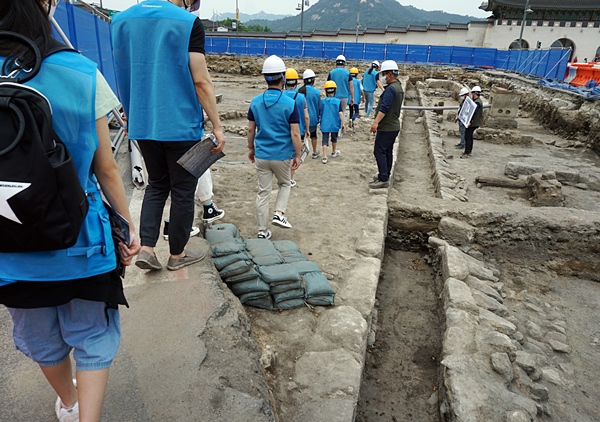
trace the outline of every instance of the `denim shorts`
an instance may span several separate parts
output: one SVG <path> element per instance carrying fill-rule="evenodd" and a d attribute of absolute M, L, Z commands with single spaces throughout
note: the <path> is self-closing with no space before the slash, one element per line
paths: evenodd
<path fill-rule="evenodd" d="M 311 126 L 309 127 L 310 137 L 312 139 L 317 139 L 317 126 Z"/>
<path fill-rule="evenodd" d="M 105 303 L 78 299 L 74 299 L 62 306 L 28 309 L 7 308 L 14 322 L 13 337 L 16 348 L 41 366 L 55 366 L 67 359 L 71 350 L 74 350 L 73 354 L 77 370 L 99 370 L 109 368 L 118 350 L 121 336 L 119 310 L 107 308 Z"/>
<path fill-rule="evenodd" d="M 322 132 L 322 145 L 325 146 L 329 146 L 329 141 L 331 135 L 331 142 L 333 143 L 337 143 L 338 139 L 338 132 Z"/>

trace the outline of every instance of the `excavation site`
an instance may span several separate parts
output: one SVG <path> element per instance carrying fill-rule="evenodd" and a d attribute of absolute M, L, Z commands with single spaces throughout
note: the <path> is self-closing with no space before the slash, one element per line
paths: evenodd
<path fill-rule="evenodd" d="M 294 240 L 302 252 L 317 262 L 336 291 L 335 306 L 274 313 L 245 306 L 258 347 L 275 418 L 282 421 L 334 420 L 345 421 L 594 421 L 600 418 L 596 403 L 600 362 L 598 315 L 600 300 L 600 216 L 599 106 L 576 95 L 541 87 L 534 81 L 506 73 L 405 65 L 400 72 L 405 94 L 401 133 L 396 143 L 393 183 L 389 189 L 371 190 L 366 186 L 376 171 L 369 120 L 361 115 L 338 143 L 341 155 L 325 165 L 309 157 L 297 173 L 288 213 L 294 231 L 274 230 L 274 237 Z M 221 112 L 229 135 L 226 161 L 212 167 L 217 199 L 228 211 L 227 221 L 235 223 L 244 236 L 254 236 L 255 177 L 246 156 L 246 113 L 249 100 L 265 87 L 259 75 L 260 59 L 211 56 L 209 64 L 217 91 L 222 94 Z M 460 87 L 481 85 L 486 108 L 483 126 L 476 131 L 472 158 L 462 160 L 454 110 L 421 110 L 433 106 L 456 106 Z M 302 71 L 310 67 L 317 75 L 317 86 L 325 82 L 330 62 L 287 59 L 286 65 Z M 363 70 L 365 63 L 348 63 Z"/>

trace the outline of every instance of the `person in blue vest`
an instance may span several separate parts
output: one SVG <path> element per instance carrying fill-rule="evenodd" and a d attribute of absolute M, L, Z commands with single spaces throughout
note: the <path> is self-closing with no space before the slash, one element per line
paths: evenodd
<path fill-rule="evenodd" d="M 302 138 L 309 138 L 310 134 L 308 130 L 310 122 L 307 103 L 305 95 L 297 91 L 299 75 L 296 70 L 292 68 L 288 68 L 286 71 L 286 78 L 284 94 L 291 98 L 295 101 L 298 111 L 300 120 L 299 124 L 300 128 L 300 133 Z M 297 183 L 294 178 L 295 170 L 291 169 L 291 178 L 290 183 L 291 187 L 295 187 Z"/>
<path fill-rule="evenodd" d="M 283 228 L 293 228 L 285 215 L 290 192 L 291 170 L 297 170 L 301 164 L 300 160 L 302 144 L 299 125 L 300 117 L 295 101 L 282 92 L 285 81 L 286 68 L 282 59 L 272 54 L 263 64 L 262 73 L 267 83 L 268 89 L 252 99 L 248 112 L 248 159 L 255 164 L 258 181 L 258 192 L 256 201 L 258 232 L 258 238 L 268 239 L 273 235 L 268 228 L 269 210 L 269 201 L 272 189 L 273 175 L 277 179 L 278 191 L 272 221 L 273 225 Z"/>
<path fill-rule="evenodd" d="M 331 137 L 332 151 L 331 158 L 340 156 L 340 151 L 337 147 L 338 135 L 339 131 L 345 129 L 341 100 L 335 97 L 337 87 L 335 81 L 326 81 L 324 88 L 327 96 L 321 101 L 321 121 L 320 126 L 322 134 L 322 146 L 323 152 L 322 163 L 326 165 L 328 161 L 327 154 L 327 150 L 329 146 L 329 140 Z"/>
<path fill-rule="evenodd" d="M 312 151 L 311 157 L 314 159 L 319 158 L 320 152 L 317 148 L 317 127 L 320 121 L 321 98 L 321 94 L 320 90 L 314 87 L 314 84 L 316 79 L 316 75 L 312 69 L 306 69 L 303 74 L 304 85 L 299 90 L 299 92 L 305 95 L 307 102 L 309 117 L 309 132 L 311 141 Z"/>
<path fill-rule="evenodd" d="M 35 252 L 0 253 L 0 303 L 6 306 L 14 324 L 13 337 L 16 348 L 37 363 L 57 395 L 55 410 L 58 421 L 99 421 L 110 367 L 117 352 L 121 336 L 118 305 L 127 305 L 117 264 L 117 250 L 123 264 L 128 265 L 140 249 L 119 169 L 113 157 L 106 114 L 120 104 L 93 62 L 74 51 L 61 51 L 44 58 L 39 73 L 25 84 L 42 93 L 49 100 L 53 114 L 53 129 L 66 145 L 78 174 L 79 182 L 87 194 L 89 208 L 75 246 L 67 249 Z M 52 29 L 49 20 L 55 9 L 55 2 L 28 0 L 3 0 L 0 4 L 0 30 L 17 32 L 35 42 L 44 56 L 59 43 L 52 38 Z M 103 203 L 100 188 L 111 207 L 128 221 L 132 242 L 130 246 L 120 243 L 116 248 L 112 238 L 108 212 Z M 30 48 L 3 38 L 0 44 L 0 68 L 15 62 L 5 57 L 17 58 L 25 68 L 32 67 Z M 77 389 L 72 380 L 71 350 L 76 364 Z M 3 396 L 3 405 L 10 406 L 11 395 Z M 24 401 L 12 404 L 17 408 L 27 407 L 28 403 Z M 34 420 L 46 420 L 49 415 L 40 413 Z"/>
<path fill-rule="evenodd" d="M 218 114 L 213 86 L 206 64 L 204 45 L 205 37 L 204 28 L 198 17 L 186 11 L 181 0 L 148 0 L 135 5 L 116 15 L 111 22 L 115 73 L 125 113 L 128 119 L 129 137 L 138 141 L 149 175 L 149 183 L 146 189 L 141 210 L 140 227 L 142 250 L 136 262 L 139 268 L 158 271 L 163 268 L 154 251 L 160 232 L 163 210 L 169 194 L 171 198 L 169 229 L 169 242 L 170 256 L 167 263 L 167 270 L 176 270 L 200 261 L 205 255 L 204 251 L 186 249 L 194 217 L 194 194 L 198 179 L 178 164 L 177 160 L 200 140 L 204 133 L 203 110 L 211 121 L 218 144 L 211 152 L 218 153 L 224 148 L 225 140 Z"/>
<path fill-rule="evenodd" d="M 365 103 L 365 113 L 366 117 L 371 118 L 371 111 L 374 105 L 374 94 L 378 86 L 383 92 L 384 88 L 378 77 L 379 61 L 373 61 L 370 68 L 364 73 L 362 81 L 364 93 Z"/>
<path fill-rule="evenodd" d="M 387 188 L 389 185 L 389 179 L 393 163 L 393 149 L 395 141 L 399 133 L 400 127 L 399 118 L 404 95 L 403 89 L 398 79 L 399 72 L 397 63 L 392 60 L 385 60 L 381 66 L 381 76 L 386 86 L 384 91 L 380 97 L 375 113 L 375 117 L 370 129 L 371 133 L 376 133 L 374 148 L 374 154 L 378 169 L 378 173 L 369 184 L 369 188 L 374 189 Z"/>
<path fill-rule="evenodd" d="M 345 68 L 346 60 L 344 55 L 338 55 L 336 59 L 336 68 L 330 71 L 327 79 L 335 82 L 337 87 L 335 97 L 339 99 L 342 107 L 342 113 L 344 116 L 348 103 L 352 106 L 354 99 L 354 88 L 351 82 L 351 76 L 349 71 Z"/>
<path fill-rule="evenodd" d="M 350 73 L 352 78 L 353 89 L 354 95 L 353 102 L 350 108 L 350 121 L 349 126 L 354 128 L 354 123 L 355 119 L 359 116 L 359 106 L 362 100 L 363 96 L 363 89 L 361 81 L 357 77 L 359 72 L 357 68 L 354 67 L 350 69 Z"/>

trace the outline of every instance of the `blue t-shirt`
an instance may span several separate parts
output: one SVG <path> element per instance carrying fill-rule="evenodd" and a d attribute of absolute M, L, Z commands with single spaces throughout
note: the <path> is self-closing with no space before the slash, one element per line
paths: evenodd
<path fill-rule="evenodd" d="M 255 157 L 259 159 L 268 160 L 287 160 L 295 156 L 295 152 L 291 135 L 291 124 L 299 124 L 299 116 L 296 105 L 294 100 L 278 89 L 274 88 L 269 88 L 263 93 L 253 98 L 250 105 L 248 113 L 248 120 L 256 123 L 257 132 L 254 139 L 255 147 Z"/>
<path fill-rule="evenodd" d="M 375 91 L 377 87 L 378 73 L 377 71 L 373 69 L 368 69 L 363 75 L 363 87 L 364 91 L 369 92 L 373 92 Z M 371 73 L 368 72 L 371 71 Z"/>

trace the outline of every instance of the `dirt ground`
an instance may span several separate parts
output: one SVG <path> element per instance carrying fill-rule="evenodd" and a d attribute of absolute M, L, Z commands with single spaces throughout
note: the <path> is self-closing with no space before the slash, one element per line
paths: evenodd
<path fill-rule="evenodd" d="M 430 284 L 434 276 L 424 262 L 422 253 L 395 251 L 387 249 L 385 257 L 383 275 L 378 291 L 380 320 L 377 341 L 368 354 L 357 417 L 358 421 L 395 420 L 436 421 L 438 417 L 434 398 L 439 347 L 439 322 L 433 311 L 436 305 Z M 372 155 L 373 137 L 367 133 L 371 122 L 358 118 L 355 130 L 349 129 L 339 143 L 340 156 L 325 165 L 308 157 L 295 176 L 298 186 L 293 188 L 286 214 L 294 227 L 290 230 L 271 227 L 274 240 L 288 239 L 297 243 L 301 251 L 320 266 L 335 289 L 342 284 L 356 256 L 354 245 L 362 232 L 349 230 L 347 222 L 363 222 L 363 227 L 368 227 L 370 195 L 366 186 L 377 169 Z M 259 61 L 226 57 L 208 61 L 217 93 L 222 94 L 221 113 L 229 113 L 229 118 L 223 122 L 227 131 L 226 157 L 212 167 L 216 203 L 227 212 L 223 221 L 236 224 L 244 237 L 256 237 L 255 201 L 257 188 L 255 169 L 247 159 L 245 114 L 252 98 L 264 90 Z M 466 180 L 468 201 L 495 204 L 513 204 L 517 207 L 529 207 L 527 193 L 517 189 L 477 187 L 475 177 L 481 175 L 502 177 L 506 161 L 517 161 L 541 165 L 550 170 L 554 167 L 579 169 L 599 167 L 600 159 L 587 151 L 552 146 L 556 136 L 527 117 L 519 117 L 519 131 L 532 135 L 535 141 L 529 146 L 522 146 L 476 141 L 472 159 L 459 160 L 460 151 L 453 149 L 459 138 L 446 138 L 446 149 L 453 169 Z M 551 387 L 557 416 L 569 414 L 564 410 L 576 406 L 581 409 L 581 419 L 552 419 L 585 421 L 595 414 L 591 402 L 600 384 L 591 374 L 600 372 L 597 321 L 600 285 L 582 280 L 565 280 L 543 273 L 554 292 L 553 297 L 534 289 L 529 293 L 565 310 L 574 334 L 568 338 L 583 348 L 571 357 L 577 369 L 573 379 L 579 389 L 570 389 L 571 384 Z M 307 340 L 306 335 L 314 329 L 319 310 L 300 309 L 276 313 L 246 307 L 252 321 L 254 334 L 260 348 L 272 350 L 276 358 L 267 376 L 281 421 L 294 420 L 290 412 L 295 404 L 288 381 Z M 434 196 L 423 127 L 414 123 L 420 112 L 407 112 L 400 142 L 396 179 L 390 195 Z M 597 212 L 600 193 L 565 186 L 566 206 Z M 288 63 L 300 72 L 310 66 L 317 74 L 317 87 L 322 88 L 330 63 L 293 60 Z M 541 265 L 533 261 L 515 263 L 504 261 L 497 264 L 503 274 L 535 273 Z M 576 291 L 582 298 L 587 295 L 586 306 L 577 307 L 575 296 L 566 298 L 569 281 L 578 283 Z M 466 82 L 478 76 L 471 71 L 467 76 L 451 69 L 452 78 Z M 421 79 L 434 76 L 429 68 L 409 77 Z M 445 120 L 440 127 L 442 133 L 457 129 L 454 124 Z M 453 101 L 445 95 L 435 96 L 430 92 L 432 102 L 443 100 L 448 105 Z M 408 90 L 407 101 L 415 104 L 416 92 Z M 510 285 L 517 292 L 527 291 L 526 286 Z M 336 305 L 344 304 L 344 297 L 337 296 Z M 326 206 L 316 207 L 317 199 Z M 281 332 L 288 342 L 283 345 Z M 271 199 L 272 210 L 276 190 Z"/>

